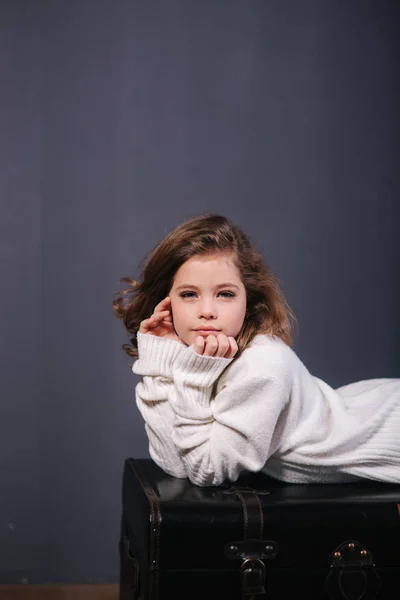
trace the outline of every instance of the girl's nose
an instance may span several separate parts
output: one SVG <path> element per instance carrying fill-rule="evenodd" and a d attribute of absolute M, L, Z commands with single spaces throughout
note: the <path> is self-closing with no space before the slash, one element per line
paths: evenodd
<path fill-rule="evenodd" d="M 199 317 L 202 318 L 211 319 L 215 319 L 217 315 L 216 309 L 213 303 L 211 302 L 203 302 L 201 305 L 200 309 L 200 313 Z"/>

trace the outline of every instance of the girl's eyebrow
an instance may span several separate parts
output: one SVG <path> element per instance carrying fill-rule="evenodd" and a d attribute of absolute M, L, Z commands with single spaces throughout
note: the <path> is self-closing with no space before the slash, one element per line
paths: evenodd
<path fill-rule="evenodd" d="M 241 289 L 236 284 L 232 283 L 221 283 L 223 284 L 218 284 L 216 287 L 217 289 L 222 288 L 232 288 Z M 192 289 L 199 290 L 198 286 L 190 284 L 183 284 L 174 289 L 178 290 L 191 288 L 189 289 Z"/>

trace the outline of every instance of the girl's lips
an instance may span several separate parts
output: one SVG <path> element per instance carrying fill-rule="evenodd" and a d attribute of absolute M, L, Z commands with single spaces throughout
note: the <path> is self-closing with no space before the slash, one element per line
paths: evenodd
<path fill-rule="evenodd" d="M 212 329 L 196 329 L 195 332 L 200 335 L 207 335 L 220 333 L 220 330 Z"/>

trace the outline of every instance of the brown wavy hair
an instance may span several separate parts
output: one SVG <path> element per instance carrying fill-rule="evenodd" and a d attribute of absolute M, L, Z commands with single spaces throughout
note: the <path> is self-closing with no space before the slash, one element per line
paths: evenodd
<path fill-rule="evenodd" d="M 113 302 L 115 315 L 122 320 L 127 332 L 132 335 L 131 344 L 124 344 L 123 348 L 128 355 L 136 358 L 138 355 L 136 337 L 141 321 L 149 317 L 157 304 L 169 294 L 176 272 L 187 260 L 197 255 L 211 254 L 217 252 L 231 253 L 238 269 L 247 294 L 247 307 L 245 319 L 237 340 L 239 350 L 236 357 L 247 347 L 256 334 L 263 333 L 279 337 L 288 345 L 293 344 L 292 333 L 296 319 L 281 290 L 275 275 L 264 263 L 260 254 L 241 229 L 226 217 L 216 214 L 204 214 L 185 221 L 166 236 L 152 251 L 148 256 L 139 282 L 129 278 L 123 278 L 119 281 L 129 284 L 127 288 L 117 293 L 117 297 Z"/>

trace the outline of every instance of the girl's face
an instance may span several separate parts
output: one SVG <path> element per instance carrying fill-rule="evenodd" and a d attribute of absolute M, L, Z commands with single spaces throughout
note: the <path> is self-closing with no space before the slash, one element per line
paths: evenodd
<path fill-rule="evenodd" d="M 246 291 L 241 279 L 239 271 L 234 263 L 232 254 L 218 253 L 196 256 L 186 261 L 176 273 L 170 293 L 172 314 L 175 330 L 179 337 L 188 345 L 192 345 L 199 334 L 205 337 L 211 334 L 216 335 L 220 333 L 236 338 L 242 328 L 246 311 Z"/>

